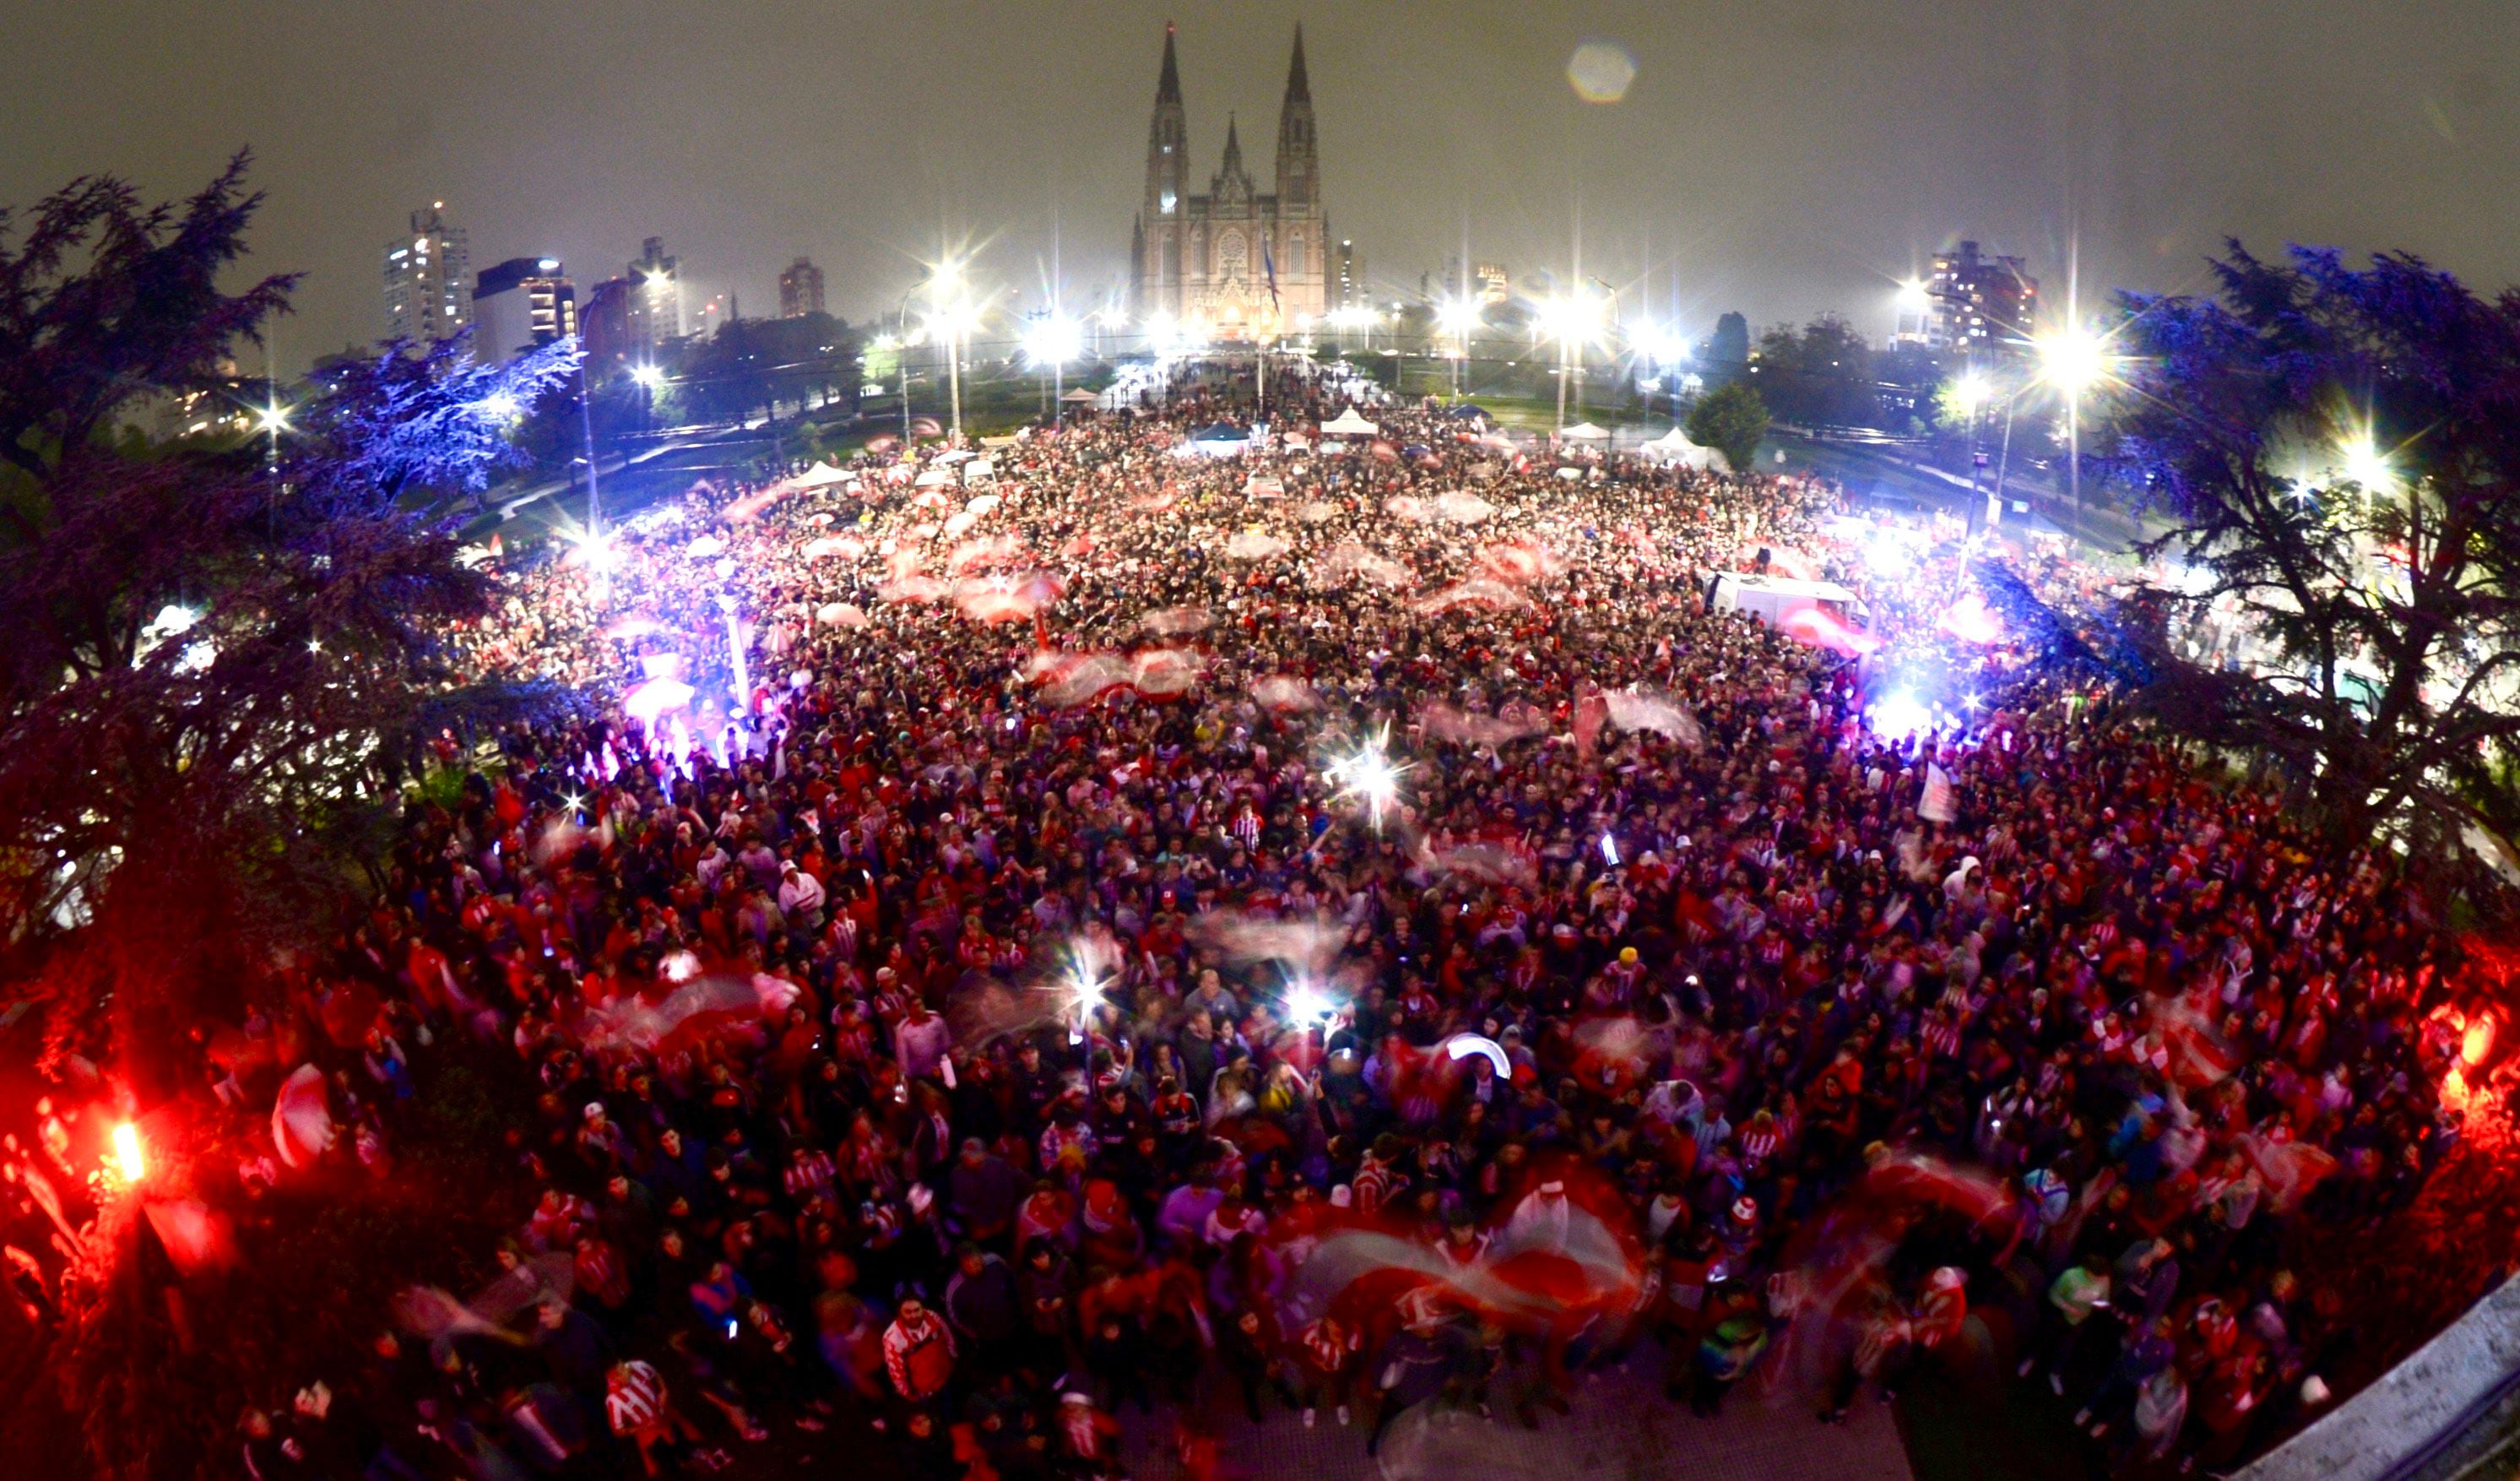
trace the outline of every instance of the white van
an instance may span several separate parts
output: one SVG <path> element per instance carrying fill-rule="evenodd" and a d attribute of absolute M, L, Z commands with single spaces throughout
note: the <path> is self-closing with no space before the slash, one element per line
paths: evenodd
<path fill-rule="evenodd" d="M 1795 610 L 1820 606 L 1845 625 L 1861 629 L 1868 627 L 1868 614 L 1861 599 L 1853 592 L 1834 583 L 1743 572 L 1724 572 L 1717 575 L 1712 605 L 1716 611 L 1737 610 L 1751 613 L 1773 628 Z"/>

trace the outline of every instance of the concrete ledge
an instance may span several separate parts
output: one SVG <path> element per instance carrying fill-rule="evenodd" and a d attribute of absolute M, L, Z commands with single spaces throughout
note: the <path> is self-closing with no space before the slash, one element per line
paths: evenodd
<path fill-rule="evenodd" d="M 2429 1342 L 2356 1396 L 2240 1472 L 2241 1481 L 2395 1481 L 2413 1472 L 2520 1384 L 2520 1279 L 2507 1279 Z"/>

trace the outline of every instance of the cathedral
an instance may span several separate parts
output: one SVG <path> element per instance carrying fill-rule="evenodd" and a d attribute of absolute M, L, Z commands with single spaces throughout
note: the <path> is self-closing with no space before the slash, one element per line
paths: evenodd
<path fill-rule="evenodd" d="M 1230 120 L 1220 167 L 1203 194 L 1192 196 L 1186 119 L 1171 25 L 1167 26 L 1148 153 L 1146 194 L 1135 227 L 1132 252 L 1135 309 L 1142 318 L 1171 317 L 1219 341 L 1252 342 L 1307 330 L 1328 308 L 1328 242 L 1323 208 L 1314 120 L 1299 23 L 1279 122 L 1273 193 L 1259 194 L 1243 165 L 1237 128 Z"/>

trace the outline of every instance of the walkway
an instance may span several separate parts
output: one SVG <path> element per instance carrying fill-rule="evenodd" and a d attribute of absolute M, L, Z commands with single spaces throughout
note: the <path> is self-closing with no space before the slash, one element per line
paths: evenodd
<path fill-rule="evenodd" d="M 1238 1414 L 1224 1426 L 1224 1474 L 1249 1478 L 1299 1478 L 1304 1481 L 1633 1481 L 1681 1476 L 1707 1481 L 1911 1481 L 1891 1411 L 1870 1401 L 1859 1404 L 1845 1426 L 1822 1425 L 1798 1395 L 1772 1406 L 1737 1392 L 1716 1419 L 1699 1419 L 1661 1394 L 1659 1353 L 1623 1373 L 1606 1369 L 1580 1382 L 1569 1416 L 1543 1410 L 1541 1429 L 1527 1430 L 1502 1410 L 1494 1422 L 1464 1414 L 1430 1414 L 1425 1405 L 1400 1416 L 1375 1459 L 1365 1456 L 1366 1426 L 1339 1427 L 1327 1412 L 1310 1431 L 1274 1402 L 1262 1425 L 1249 1425 Z M 1183 1474 L 1169 1446 L 1171 1413 L 1162 1410 L 1149 1419 L 1129 1414 L 1123 1452 L 1134 1481 L 1174 1481 Z"/>

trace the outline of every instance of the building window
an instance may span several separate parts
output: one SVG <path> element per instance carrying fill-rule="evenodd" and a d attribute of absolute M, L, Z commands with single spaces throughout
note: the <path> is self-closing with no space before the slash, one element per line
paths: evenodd
<path fill-rule="evenodd" d="M 1170 214 L 1174 211 L 1177 201 L 1175 193 L 1169 189 L 1160 193 L 1159 202 L 1159 208 L 1161 213 Z"/>
<path fill-rule="evenodd" d="M 1286 253 L 1286 271 L 1290 276 L 1303 274 L 1306 270 L 1306 248 L 1303 237 L 1299 233 L 1289 237 Z"/>

